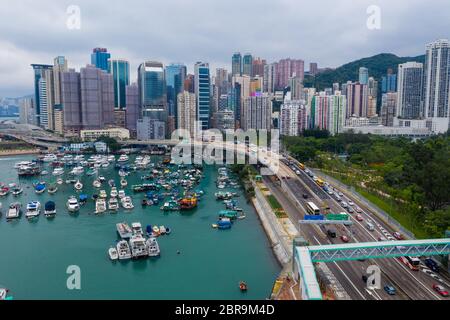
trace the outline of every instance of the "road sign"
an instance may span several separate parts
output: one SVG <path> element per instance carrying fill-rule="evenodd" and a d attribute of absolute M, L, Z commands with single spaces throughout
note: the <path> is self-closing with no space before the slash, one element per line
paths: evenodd
<path fill-rule="evenodd" d="M 349 220 L 349 216 L 346 214 L 329 214 L 326 216 L 327 220 L 338 221 L 347 221 Z"/>
<path fill-rule="evenodd" d="M 322 215 L 306 215 L 304 220 L 309 221 L 320 221 L 325 220 L 325 217 Z"/>

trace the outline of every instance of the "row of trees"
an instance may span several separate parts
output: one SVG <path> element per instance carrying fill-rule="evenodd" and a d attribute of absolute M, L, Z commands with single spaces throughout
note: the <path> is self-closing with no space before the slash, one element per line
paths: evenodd
<path fill-rule="evenodd" d="M 326 133 L 312 132 L 305 132 L 304 137 L 283 137 L 283 143 L 292 156 L 303 162 L 313 161 L 319 167 L 324 166 L 322 154 L 345 154 L 348 161 L 341 164 L 336 156 L 332 158 L 337 167 L 348 171 L 357 170 L 366 176 L 371 177 L 367 182 L 368 186 L 387 194 L 396 200 L 411 217 L 431 236 L 441 236 L 450 225 L 450 138 L 449 134 L 434 136 L 424 140 L 413 141 L 405 138 L 388 138 L 376 136 L 348 133 L 330 137 Z"/>

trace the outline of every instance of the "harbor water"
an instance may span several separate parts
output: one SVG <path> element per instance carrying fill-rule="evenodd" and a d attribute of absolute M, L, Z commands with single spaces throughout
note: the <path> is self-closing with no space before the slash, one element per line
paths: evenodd
<path fill-rule="evenodd" d="M 146 193 L 133 193 L 130 186 L 142 183 L 140 177 L 148 171 L 133 172 L 127 179 L 126 193 L 132 197 L 135 206 L 134 210 L 127 212 L 121 208 L 117 214 L 106 213 L 102 215 L 95 215 L 95 202 L 91 200 L 81 208 L 79 215 L 69 215 L 65 204 L 70 195 L 79 195 L 72 184 L 61 184 L 57 193 L 51 196 L 47 191 L 41 195 L 36 194 L 32 183 L 37 180 L 55 182 L 51 167 L 47 176 L 31 178 L 19 178 L 13 167 L 16 162 L 31 160 L 32 156 L 18 157 L 0 158 L 0 183 L 18 183 L 25 189 L 22 195 L 15 197 L 11 194 L 0 198 L 3 207 L 0 223 L 0 286 L 8 288 L 15 299 L 211 299 L 265 299 L 269 297 L 274 282 L 280 270 L 269 243 L 253 207 L 246 203 L 242 189 L 229 190 L 239 193 L 238 203 L 246 215 L 246 219 L 235 222 L 231 230 L 212 229 L 212 224 L 217 222 L 219 211 L 224 209 L 223 202 L 215 200 L 217 167 L 204 166 L 204 177 L 198 187 L 205 192 L 197 208 L 187 212 L 162 212 L 158 206 L 142 208 L 141 203 Z M 115 224 L 120 222 L 140 222 L 144 228 L 148 225 L 169 226 L 173 233 L 158 238 L 161 254 L 159 258 L 111 262 L 106 251 L 119 240 Z M 35 221 L 28 221 L 25 217 L 25 208 L 27 203 L 36 200 L 43 205 L 50 200 L 56 202 L 57 216 L 52 220 L 47 220 L 43 214 Z M 67 284 L 69 276 L 67 269 L 71 266 L 78 266 L 81 271 L 81 290 L 69 290 Z M 5 215 L 9 204 L 19 201 L 22 205 L 21 220 L 6 222 Z M 112 164 L 110 168 L 98 170 L 107 180 L 114 179 L 119 190 L 120 177 Z M 85 184 L 82 193 L 91 196 L 99 191 L 92 187 L 93 178 L 83 175 L 80 180 Z M 243 294 L 239 289 L 239 281 L 246 281 L 249 290 Z M 111 188 L 105 183 L 103 187 L 109 195 Z M 162 158 L 151 158 L 156 161 Z"/>

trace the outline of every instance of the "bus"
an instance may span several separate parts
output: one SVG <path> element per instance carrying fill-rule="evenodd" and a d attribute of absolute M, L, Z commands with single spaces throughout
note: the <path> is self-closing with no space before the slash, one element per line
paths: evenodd
<path fill-rule="evenodd" d="M 404 256 L 405 257 L 400 257 L 400 261 L 402 262 L 412 270 L 414 271 L 418 271 L 420 266 L 420 259 L 416 257 Z"/>
<path fill-rule="evenodd" d="M 312 202 L 307 202 L 306 205 L 307 210 L 308 214 L 313 215 L 320 215 L 321 213 L 319 208 Z"/>

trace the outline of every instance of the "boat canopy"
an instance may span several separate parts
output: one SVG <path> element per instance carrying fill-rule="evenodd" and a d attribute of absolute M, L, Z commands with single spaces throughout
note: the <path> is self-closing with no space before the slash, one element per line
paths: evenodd
<path fill-rule="evenodd" d="M 56 205 L 55 204 L 53 201 L 48 201 L 45 205 L 45 210 L 47 211 L 51 211 L 55 210 Z"/>
<path fill-rule="evenodd" d="M 84 194 L 81 194 L 79 197 L 80 201 L 87 201 L 88 200 L 88 196 Z"/>
<path fill-rule="evenodd" d="M 45 185 L 43 184 L 37 184 L 35 188 L 37 191 L 41 191 L 45 189 Z"/>

